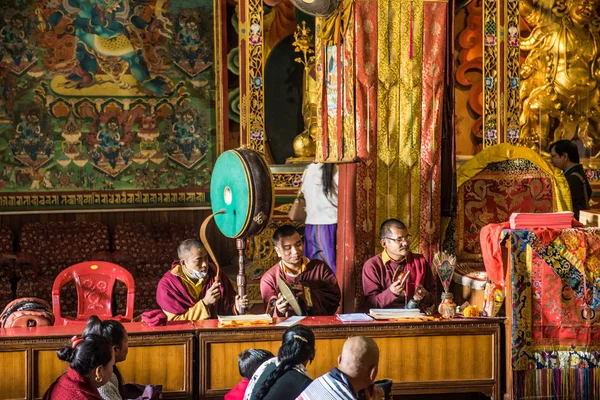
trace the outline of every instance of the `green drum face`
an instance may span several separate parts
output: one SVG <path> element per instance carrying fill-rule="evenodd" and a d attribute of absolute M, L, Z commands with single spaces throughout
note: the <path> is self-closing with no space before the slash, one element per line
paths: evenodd
<path fill-rule="evenodd" d="M 241 232 L 247 223 L 249 215 L 250 195 L 250 187 L 247 171 L 242 160 L 236 152 L 228 151 L 222 154 L 216 161 L 211 179 L 210 195 L 212 208 L 214 213 L 224 208 L 225 213 L 216 215 L 215 220 L 218 227 L 223 234 L 228 237 L 238 237 Z"/>
<path fill-rule="evenodd" d="M 241 148 L 227 151 L 221 154 L 215 164 L 211 179 L 210 194 L 212 210 L 215 213 L 221 210 L 225 210 L 224 214 L 217 214 L 214 218 L 218 228 L 226 237 L 239 238 L 252 236 L 261 232 L 267 224 L 270 218 L 273 203 L 272 180 L 269 167 L 261 156 L 255 151 Z"/>

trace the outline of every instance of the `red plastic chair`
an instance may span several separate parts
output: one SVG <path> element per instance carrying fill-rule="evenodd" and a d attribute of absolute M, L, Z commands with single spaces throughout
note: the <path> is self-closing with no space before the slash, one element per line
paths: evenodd
<path fill-rule="evenodd" d="M 101 319 L 114 319 L 129 323 L 133 318 L 135 290 L 134 279 L 128 271 L 120 266 L 109 262 L 97 261 L 86 261 L 67 268 L 60 273 L 55 279 L 52 290 L 52 305 L 55 318 L 55 326 L 66 325 L 73 323 L 85 323 L 90 316 L 96 315 Z M 76 319 L 62 317 L 60 305 L 60 292 L 62 287 L 74 279 L 77 292 L 78 306 Z M 112 294 L 116 279 L 123 282 L 127 288 L 126 316 L 114 316 L 112 309 Z"/>

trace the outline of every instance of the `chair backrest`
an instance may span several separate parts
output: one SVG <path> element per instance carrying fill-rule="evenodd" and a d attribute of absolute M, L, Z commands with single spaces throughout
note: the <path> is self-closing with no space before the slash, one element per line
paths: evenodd
<path fill-rule="evenodd" d="M 459 168 L 457 172 L 457 209 L 453 234 L 454 250 L 458 263 L 478 270 L 483 268 L 479 236 L 481 228 L 490 223 L 498 223 L 508 221 L 513 212 L 556 212 L 570 209 L 570 194 L 566 180 L 561 171 L 553 167 L 536 152 L 527 148 L 502 144 L 487 148 Z"/>
<path fill-rule="evenodd" d="M 85 322 L 90 316 L 95 315 L 102 319 L 114 319 L 112 308 L 112 295 L 116 280 L 123 282 L 127 288 L 127 303 L 125 316 L 118 318 L 122 321 L 129 321 L 133 320 L 135 289 L 134 280 L 131 274 L 125 269 L 118 265 L 112 263 L 99 261 L 86 261 L 69 267 L 61 272 L 55 279 L 52 290 L 52 305 L 55 318 L 55 325 L 66 325 L 72 322 Z M 60 293 L 62 286 L 74 280 L 78 298 L 77 315 L 75 320 L 62 317 L 60 305 Z"/>

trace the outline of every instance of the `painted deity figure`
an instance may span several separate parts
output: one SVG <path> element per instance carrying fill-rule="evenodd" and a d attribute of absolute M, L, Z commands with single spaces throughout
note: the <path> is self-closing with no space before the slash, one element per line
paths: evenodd
<path fill-rule="evenodd" d="M 117 161 L 120 151 L 120 144 L 121 136 L 120 127 L 117 119 L 111 118 L 107 123 L 100 126 L 96 138 L 99 142 L 99 146 L 102 153 L 106 158 L 109 164 L 112 168 L 116 168 Z"/>
<path fill-rule="evenodd" d="M 147 29 L 151 25 L 135 14 L 129 21 L 129 1 L 111 0 L 64 0 L 62 4 L 69 15 L 74 15 L 73 24 L 75 35 L 79 40 L 75 53 L 78 64 L 68 76 L 69 81 L 74 82 L 73 86 L 80 88 L 93 85 L 95 77 L 101 68 L 109 70 L 105 71 L 112 79 L 119 78 L 127 68 L 117 66 L 113 60 L 120 59 L 127 63 L 132 76 L 148 90 L 156 95 L 163 95 L 173 90 L 165 79 L 159 76 L 151 77 L 141 49 L 135 48 L 127 25 L 131 22 L 132 26 L 139 29 Z M 59 22 L 63 15 L 62 11 L 56 11 L 49 19 L 50 25 L 55 25 Z M 154 16 L 161 21 L 166 21 L 161 14 Z M 162 9 L 162 5 L 156 9 Z"/>
<path fill-rule="evenodd" d="M 30 28 L 26 17 L 17 13 L 9 17 L 5 17 L 5 25 L 0 30 L 0 37 L 2 41 L 2 47 L 10 56 L 14 64 L 19 66 L 24 57 L 29 62 L 33 59 L 35 51 L 34 47 L 30 44 L 28 39 Z"/>
<path fill-rule="evenodd" d="M 599 17 L 597 11 L 600 0 L 520 0 L 520 14 L 533 29 L 527 38 L 521 39 L 520 48 L 529 52 L 521 70 L 520 99 L 524 107 L 520 118 L 521 142 L 528 147 L 538 147 L 545 149 L 549 143 L 562 139 L 571 139 L 575 136 L 579 137 L 587 148 L 600 144 L 600 104 L 600 70 L 598 62 L 600 42 L 598 28 Z"/>

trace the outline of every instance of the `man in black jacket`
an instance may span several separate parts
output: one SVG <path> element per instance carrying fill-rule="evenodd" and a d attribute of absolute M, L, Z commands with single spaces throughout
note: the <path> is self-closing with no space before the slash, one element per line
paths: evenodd
<path fill-rule="evenodd" d="M 549 148 L 551 156 L 551 161 L 554 166 L 562 170 L 568 182 L 571 194 L 574 217 L 579 220 L 579 211 L 589 209 L 589 200 L 592 194 L 592 190 L 583 167 L 580 163 L 578 148 L 571 140 L 561 140 L 551 144 Z"/>

